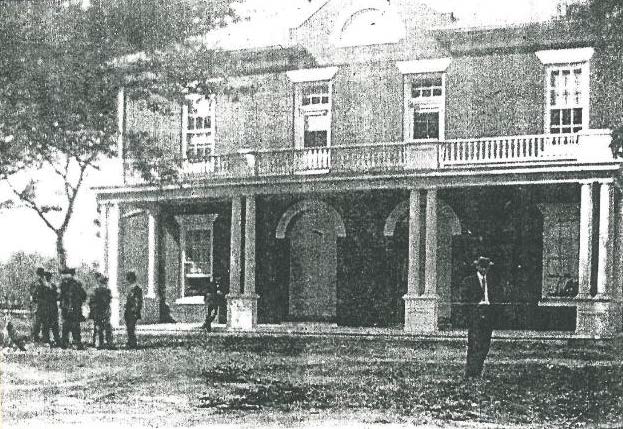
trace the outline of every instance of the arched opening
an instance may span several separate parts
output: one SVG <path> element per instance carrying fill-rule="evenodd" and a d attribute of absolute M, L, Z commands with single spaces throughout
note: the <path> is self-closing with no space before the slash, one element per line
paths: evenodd
<path fill-rule="evenodd" d="M 337 309 L 337 237 L 345 237 L 345 229 L 341 216 L 331 206 L 321 201 L 307 200 L 295 204 L 284 213 L 277 227 L 276 234 L 277 239 L 287 239 L 289 246 L 289 277 L 287 293 L 287 312 L 285 319 L 291 321 L 335 321 Z"/>

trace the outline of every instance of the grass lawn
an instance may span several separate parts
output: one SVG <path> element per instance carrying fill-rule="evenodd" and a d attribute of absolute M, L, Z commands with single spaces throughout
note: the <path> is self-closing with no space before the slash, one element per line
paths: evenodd
<path fill-rule="evenodd" d="M 386 337 L 248 336 L 209 334 L 197 331 L 182 335 L 139 335 L 140 350 L 63 350 L 31 345 L 26 352 L 5 350 L 2 357 L 3 421 L 5 427 L 37 427 L 104 422 L 112 425 L 141 427 L 207 426 L 216 423 L 229 423 L 237 427 L 324 425 L 361 427 L 363 423 L 456 426 L 574 427 L 623 424 L 623 362 L 620 343 L 493 341 L 482 382 L 467 384 L 462 381 L 465 347 L 464 341 L 439 342 Z"/>

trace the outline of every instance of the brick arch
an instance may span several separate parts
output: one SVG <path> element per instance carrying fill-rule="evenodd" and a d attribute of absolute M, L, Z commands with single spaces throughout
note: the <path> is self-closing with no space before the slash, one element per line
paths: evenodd
<path fill-rule="evenodd" d="M 399 220 L 409 214 L 409 201 L 407 200 L 398 204 L 394 209 L 388 216 L 385 223 L 384 230 L 384 237 L 393 237 L 395 232 L 396 226 Z"/>
<path fill-rule="evenodd" d="M 341 215 L 330 205 L 320 200 L 305 200 L 297 203 L 290 207 L 282 216 L 277 226 L 275 235 L 277 239 L 284 239 L 286 236 L 287 230 L 290 223 L 293 219 L 302 213 L 307 212 L 322 212 L 327 213 L 333 222 L 333 223 L 337 237 L 343 238 L 346 237 L 346 229 Z"/>
<path fill-rule="evenodd" d="M 395 232 L 396 226 L 399 220 L 409 215 L 409 201 L 405 200 L 397 205 L 391 213 L 387 217 L 384 228 L 384 237 L 393 237 Z M 449 227 L 451 235 L 461 235 L 461 225 L 460 220 L 454 211 L 449 205 L 442 203 L 440 208 L 439 216 L 444 216 L 450 220 Z"/>

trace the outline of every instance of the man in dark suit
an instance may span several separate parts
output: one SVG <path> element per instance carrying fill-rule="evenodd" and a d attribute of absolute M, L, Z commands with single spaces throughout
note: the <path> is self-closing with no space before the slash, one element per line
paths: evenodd
<path fill-rule="evenodd" d="M 124 313 L 124 317 L 127 331 L 127 346 L 129 349 L 133 349 L 137 348 L 136 327 L 137 322 L 141 317 L 141 312 L 143 304 L 143 297 L 142 290 L 136 283 L 137 278 L 135 272 L 128 272 L 126 275 L 126 279 L 128 283 L 129 287 Z"/>
<path fill-rule="evenodd" d="M 493 324 L 496 310 L 495 303 L 499 302 L 499 291 L 495 282 L 488 273 L 493 263 L 488 257 L 479 257 L 474 263 L 477 272 L 465 278 L 462 284 L 462 298 L 468 309 L 468 340 L 465 379 L 480 377 L 482 373 L 484 363 L 490 347 Z"/>
<path fill-rule="evenodd" d="M 80 282 L 74 278 L 75 273 L 75 269 L 71 268 L 66 268 L 61 270 L 62 278 L 60 286 L 60 303 L 62 323 L 62 329 L 61 348 L 67 348 L 69 344 L 69 335 L 71 334 L 73 340 L 78 350 L 84 349 L 81 338 L 80 324 L 82 320 L 82 305 L 86 299 L 87 295 Z"/>

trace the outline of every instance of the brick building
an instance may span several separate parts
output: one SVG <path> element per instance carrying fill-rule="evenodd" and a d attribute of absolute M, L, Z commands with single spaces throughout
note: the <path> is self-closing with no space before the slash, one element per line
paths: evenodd
<path fill-rule="evenodd" d="M 219 277 L 227 293 L 226 319 L 229 329 L 254 329 L 258 324 L 315 321 L 357 326 L 403 326 L 407 332 L 431 332 L 465 327 L 458 286 L 478 255 L 490 256 L 505 297 L 499 329 L 560 330 L 598 336 L 611 335 L 621 330 L 621 224 L 623 213 L 617 181 L 620 164 L 610 152 L 611 129 L 620 118 L 620 95 L 599 40 L 578 22 L 562 20 L 497 28 L 457 28 L 452 17 L 412 1 L 330 0 L 315 5 L 306 17 L 273 41 L 258 33 L 246 49 L 227 49 L 224 29 L 202 40 L 214 44 L 213 62 L 233 89 L 226 94 L 192 94 L 165 113 L 150 110 L 145 101 L 119 93 L 119 165 L 123 164 L 123 183 L 97 190 L 103 216 L 104 261 L 118 305 L 126 289 L 121 276 L 127 270 L 136 270 L 146 294 L 146 320 L 156 321 L 165 304 L 177 320 L 198 321 L 203 318 L 202 291 L 208 282 Z M 136 174 L 124 137 L 131 131 L 144 131 L 153 136 L 163 157 L 173 161 L 181 182 L 164 186 L 146 183 Z"/>

